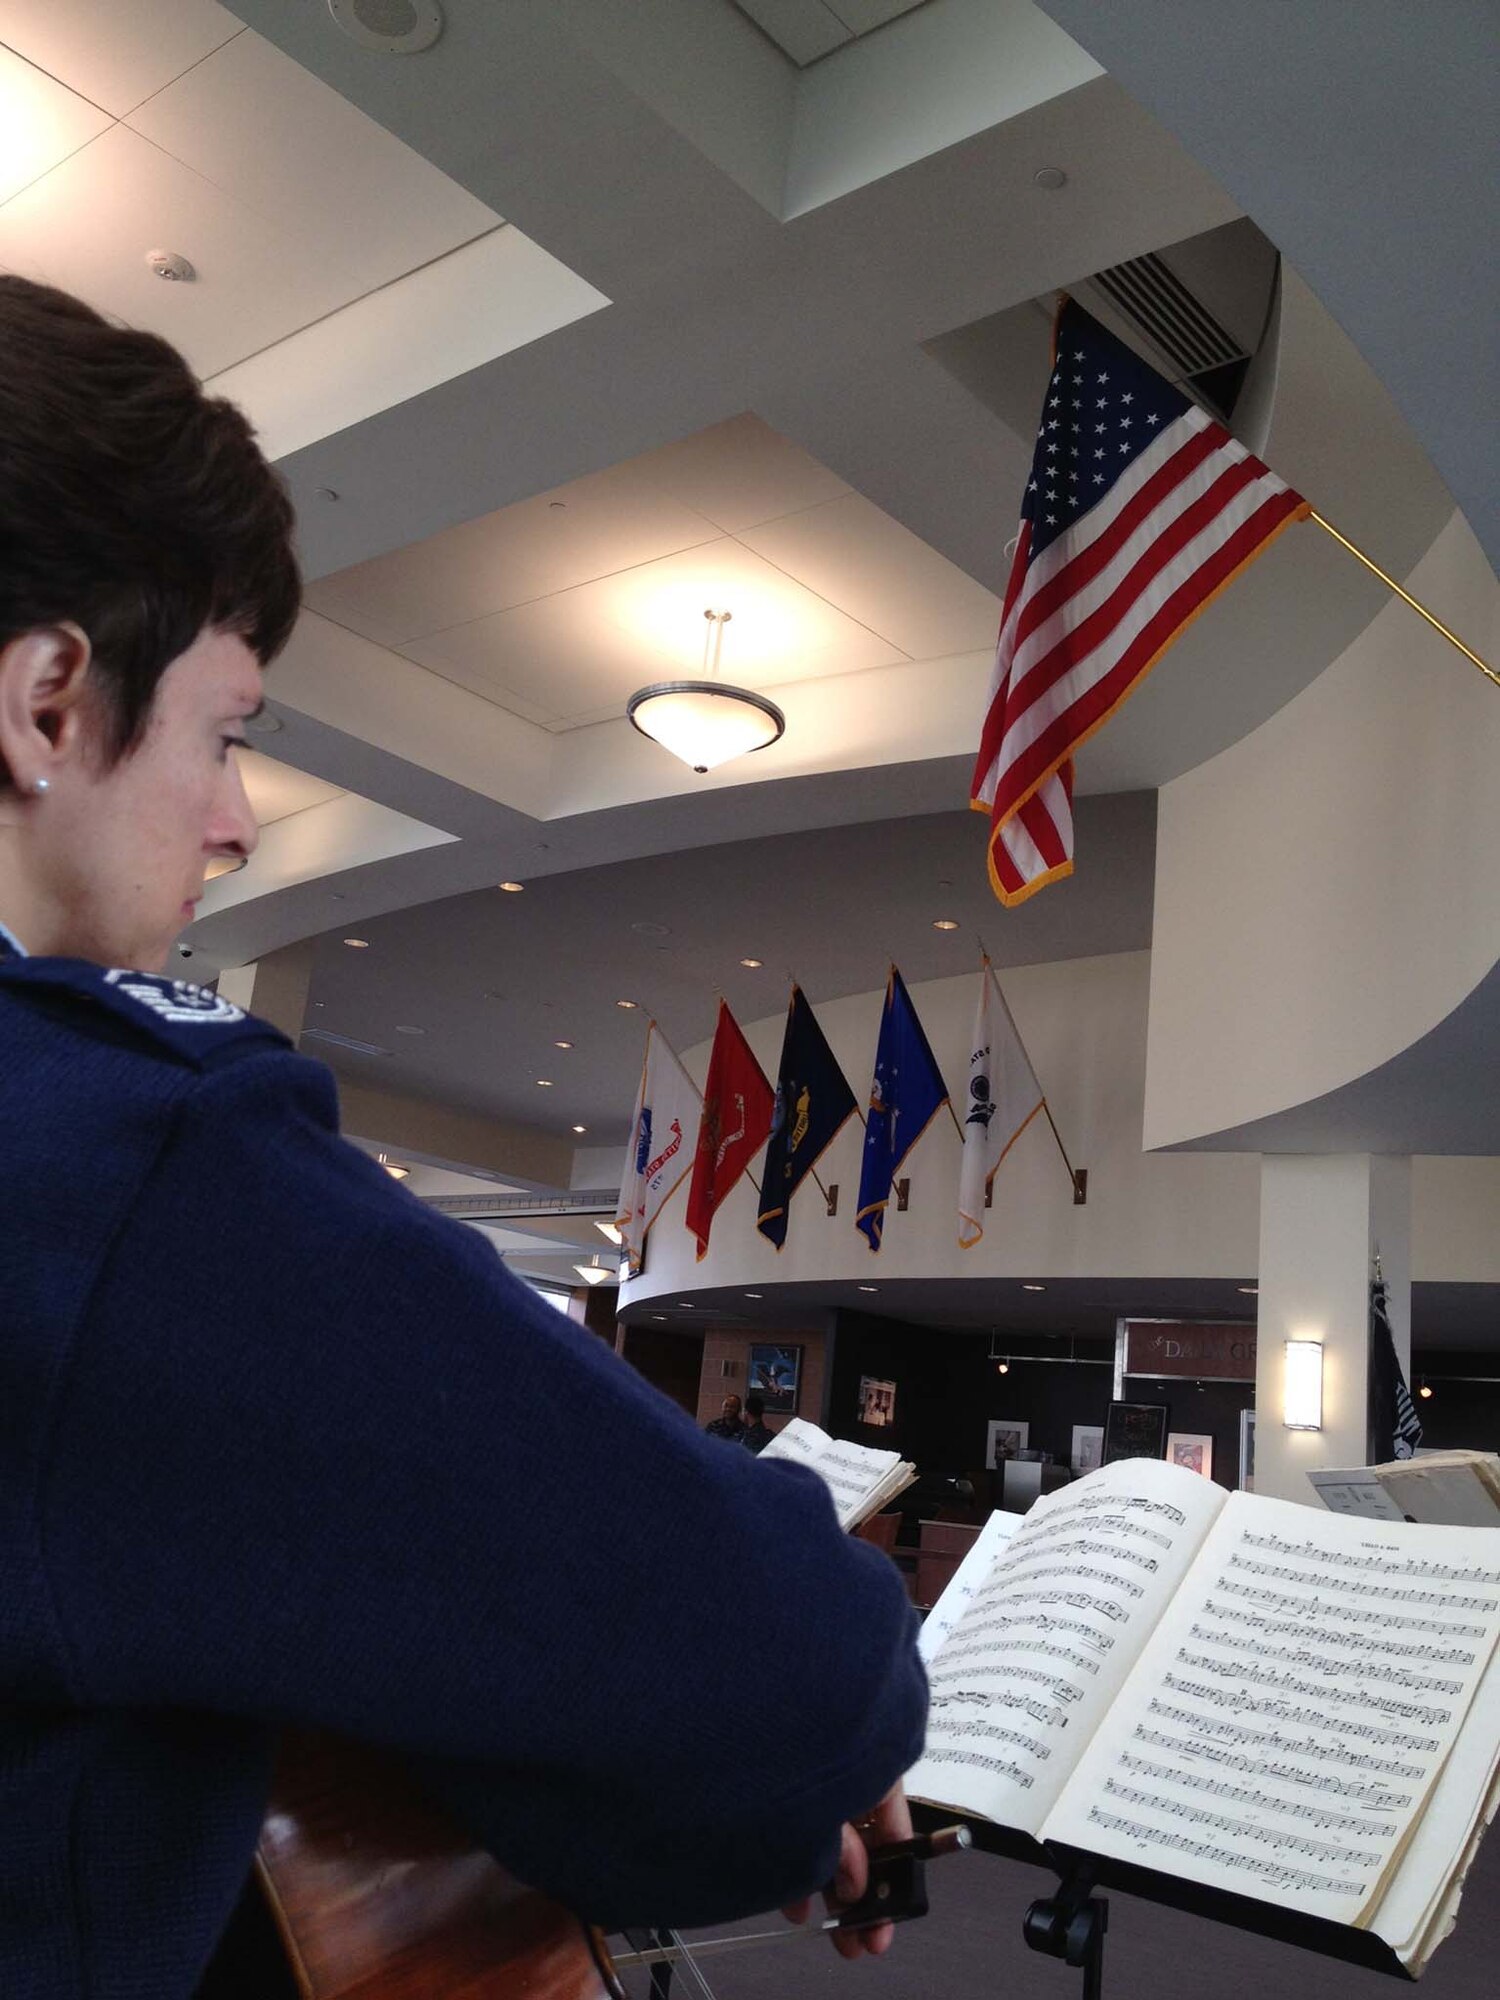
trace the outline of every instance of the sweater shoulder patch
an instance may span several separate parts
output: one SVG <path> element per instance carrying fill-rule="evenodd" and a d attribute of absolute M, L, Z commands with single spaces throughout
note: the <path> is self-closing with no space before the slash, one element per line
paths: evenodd
<path fill-rule="evenodd" d="M 0 982 L 13 988 L 41 989 L 61 999 L 81 1028 L 93 1008 L 130 1027 L 149 1044 L 198 1068 L 215 1065 L 225 1052 L 291 1045 L 279 1029 L 192 982 L 128 969 L 105 969 L 80 960 L 30 958 L 0 964 Z"/>

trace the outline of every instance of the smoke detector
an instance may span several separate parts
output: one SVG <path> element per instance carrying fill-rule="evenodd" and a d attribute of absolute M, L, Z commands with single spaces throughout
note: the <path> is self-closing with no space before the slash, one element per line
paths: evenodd
<path fill-rule="evenodd" d="M 194 267 L 190 261 L 178 253 L 163 249 L 153 249 L 146 254 L 146 264 L 156 277 L 169 282 L 190 282 L 196 275 Z"/>
<path fill-rule="evenodd" d="M 429 49 L 441 35 L 445 21 L 438 0 L 328 0 L 328 10 L 337 27 L 358 45 L 373 52 L 391 55 L 412 55 Z"/>

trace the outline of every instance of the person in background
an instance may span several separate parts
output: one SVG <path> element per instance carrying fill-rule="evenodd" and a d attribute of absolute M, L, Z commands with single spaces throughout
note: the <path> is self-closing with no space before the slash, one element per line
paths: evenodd
<path fill-rule="evenodd" d="M 770 1442 L 775 1433 L 764 1423 L 764 1397 L 752 1391 L 747 1397 L 745 1403 L 746 1421 L 743 1426 L 740 1441 L 751 1453 L 758 1455 Z"/>
<path fill-rule="evenodd" d="M 384 1747 L 511 1870 L 602 1926 L 704 1924 L 798 1900 L 831 1880 L 844 1900 L 864 1893 L 867 1849 L 910 1832 L 898 1780 L 920 1751 L 927 1698 L 911 1612 L 889 1562 L 840 1532 L 824 1484 L 804 1469 L 723 1451 L 602 1343 L 532 1296 L 473 1231 L 427 1208 L 339 1135 L 332 1075 L 229 1001 L 162 973 L 216 857 L 248 858 L 258 838 L 236 759 L 300 604 L 290 504 L 237 409 L 207 397 L 175 351 L 55 290 L 0 275 L 0 1854 L 0 1993 L 7 2000 L 193 1995 L 248 1879 L 279 1728 L 303 1725 Z M 761 1709 L 774 1688 L 779 1721 L 750 1761 L 725 1718 Z M 890 1943 L 887 1927 L 835 1940 L 846 1957 Z M 746 1617 L 722 1618 L 725 1575 Z"/>
<path fill-rule="evenodd" d="M 706 1434 L 736 1443 L 742 1440 L 745 1428 L 742 1416 L 741 1398 L 736 1394 L 729 1394 L 723 1400 L 720 1416 L 705 1425 Z"/>

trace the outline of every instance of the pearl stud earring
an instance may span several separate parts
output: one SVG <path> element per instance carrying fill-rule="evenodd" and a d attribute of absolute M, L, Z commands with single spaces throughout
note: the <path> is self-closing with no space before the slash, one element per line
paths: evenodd
<path fill-rule="evenodd" d="M 50 791 L 50 780 L 45 777 L 39 777 L 33 783 L 31 789 L 34 795 L 42 796 Z"/>

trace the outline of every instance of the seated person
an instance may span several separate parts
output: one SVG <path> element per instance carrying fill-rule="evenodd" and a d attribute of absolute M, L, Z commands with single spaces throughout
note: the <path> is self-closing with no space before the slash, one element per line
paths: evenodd
<path fill-rule="evenodd" d="M 752 1391 L 747 1397 L 745 1403 L 746 1421 L 743 1426 L 740 1441 L 751 1452 L 758 1455 L 771 1441 L 775 1433 L 765 1424 L 764 1417 L 765 1404 L 763 1395 Z"/>
<path fill-rule="evenodd" d="M 745 1428 L 741 1412 L 742 1408 L 740 1397 L 736 1394 L 728 1394 L 723 1400 L 720 1417 L 710 1421 L 705 1427 L 706 1434 L 737 1443 L 742 1440 Z"/>
<path fill-rule="evenodd" d="M 248 857 L 258 838 L 235 758 L 300 601 L 289 501 L 234 407 L 206 397 L 174 350 L 55 291 L 0 275 L 0 1565 L 0 1993 L 8 2000 L 111 1994 L 189 2000 L 247 1879 L 280 1726 L 310 1726 L 385 1747 L 512 1870 L 600 1925 L 712 1922 L 797 1899 L 834 1877 L 847 1898 L 867 1877 L 856 1816 L 875 1845 L 910 1828 L 897 1781 L 921 1748 L 926 1688 L 901 1585 L 879 1553 L 840 1534 L 825 1487 L 806 1470 L 722 1450 L 603 1344 L 533 1297 L 473 1231 L 427 1208 L 339 1135 L 333 1077 L 267 1024 L 161 971 L 217 857 Z M 763 1710 L 774 1689 L 779 1724 L 748 1761 L 728 1719 Z M 890 1926 L 836 1941 L 846 1956 L 889 1943 Z M 746 1616 L 723 1619 L 725 1576 Z"/>

